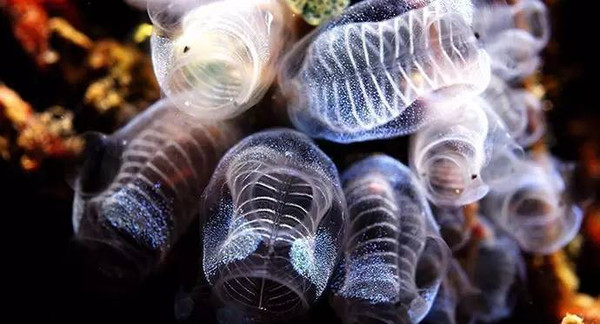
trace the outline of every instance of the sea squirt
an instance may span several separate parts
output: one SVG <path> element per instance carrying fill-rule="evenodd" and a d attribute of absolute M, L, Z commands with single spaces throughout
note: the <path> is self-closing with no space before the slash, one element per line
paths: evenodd
<path fill-rule="evenodd" d="M 150 1 L 148 5 L 149 13 L 154 25 L 151 41 L 153 65 L 161 89 L 180 109 L 191 115 L 209 119 L 227 119 L 240 114 L 255 105 L 264 95 L 273 81 L 277 65 L 286 40 L 292 38 L 287 33 L 282 6 L 277 0 L 221 0 L 217 1 L 203 0 L 176 0 L 171 2 L 160 1 Z"/>
<path fill-rule="evenodd" d="M 448 1 L 433 1 L 425 6 L 414 8 L 404 1 L 385 1 L 371 0 L 352 6 L 342 14 L 303 39 L 286 55 L 280 73 L 279 80 L 283 91 L 289 99 L 288 113 L 295 127 L 313 137 L 344 143 L 386 138 L 412 133 L 427 121 L 431 114 L 421 100 L 425 98 L 456 97 L 465 100 L 482 92 L 489 82 L 490 68 L 488 55 L 480 48 L 465 14 L 451 9 Z"/>
<path fill-rule="evenodd" d="M 205 209 L 208 216 L 204 228 L 204 271 L 217 299 L 229 309 L 255 320 L 271 320 L 303 313 L 322 294 L 333 271 L 340 249 L 346 206 L 336 168 L 330 159 L 306 136 L 295 131 L 284 129 L 276 129 L 256 133 L 243 140 L 228 152 L 220 162 L 205 192 Z"/>
<path fill-rule="evenodd" d="M 361 323 L 365 321 L 376 321 L 396 323 L 418 323 L 429 311 L 446 271 L 449 249 L 440 236 L 436 224 L 420 186 L 409 169 L 398 161 L 382 154 L 359 161 L 343 174 L 342 178 L 349 212 L 343 258 L 339 277 L 334 285 L 334 291 L 341 315 L 347 323 Z"/>
<path fill-rule="evenodd" d="M 482 212 L 486 216 L 500 228 L 511 234 L 525 251 L 541 254 L 548 254 L 559 250 L 572 240 L 579 230 L 582 219 L 582 211 L 572 200 L 568 193 L 564 171 L 565 165 L 547 154 L 541 154 L 535 157 L 531 156 L 516 156 L 512 154 L 506 154 L 497 161 L 492 161 L 491 165 L 500 165 L 513 175 L 495 184 L 490 192 L 482 202 Z"/>
<path fill-rule="evenodd" d="M 119 265 L 112 268 L 116 277 L 134 273 L 136 277 L 146 275 L 158 266 L 178 239 L 188 228 L 193 219 L 198 215 L 201 194 L 208 181 L 213 170 L 222 154 L 241 137 L 241 132 L 233 122 L 206 123 L 183 114 L 167 99 L 155 104 L 113 135 L 98 135 L 94 141 L 90 135 L 87 156 L 75 183 L 73 222 L 76 239 L 98 251 L 105 251 L 130 266 Z"/>

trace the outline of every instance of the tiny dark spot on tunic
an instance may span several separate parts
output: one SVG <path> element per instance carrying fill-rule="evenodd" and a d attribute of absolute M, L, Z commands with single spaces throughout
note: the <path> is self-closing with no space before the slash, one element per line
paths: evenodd
<path fill-rule="evenodd" d="M 183 53 L 187 53 L 189 50 L 190 49 L 189 46 L 185 46 L 183 50 Z"/>
<path fill-rule="evenodd" d="M 473 180 L 477 178 L 477 176 L 478 175 L 474 174 L 472 175 L 471 176 L 471 180 Z"/>

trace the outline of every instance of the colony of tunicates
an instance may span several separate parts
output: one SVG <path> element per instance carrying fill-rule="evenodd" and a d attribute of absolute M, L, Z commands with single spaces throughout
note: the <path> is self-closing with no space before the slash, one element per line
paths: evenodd
<path fill-rule="evenodd" d="M 151 51 L 155 74 L 165 97 L 113 135 L 88 135 L 87 154 L 76 179 L 73 224 L 77 240 L 122 262 L 108 261 L 116 275 L 148 276 L 162 265 L 173 247 L 194 222 L 200 223 L 201 277 L 220 322 L 267 322 L 303 318 L 315 304 L 327 299 L 342 322 L 421 323 L 494 322 L 510 316 L 526 279 L 521 253 L 548 254 L 561 249 L 577 235 L 581 222 L 581 211 L 569 193 L 569 165 L 532 146 L 542 140 L 546 130 L 541 96 L 524 88 L 522 81 L 541 67 L 541 53 L 550 36 L 548 12 L 542 1 L 363 0 L 351 5 L 349 0 L 134 0 L 135 6 L 146 7 L 152 24 Z M 382 153 L 397 156 L 408 153 L 406 162 L 373 151 L 332 160 L 314 139 L 334 142 L 344 150 L 345 144 L 375 140 L 381 141 L 409 135 L 409 145 Z M 288 128 L 263 129 L 253 126 L 253 114 L 268 107 L 289 116 Z"/>
<path fill-rule="evenodd" d="M 214 168 L 225 151 L 242 137 L 238 126 L 228 121 L 209 123 L 183 115 L 168 99 L 158 102 L 117 132 L 109 136 L 99 134 L 90 136 L 89 142 L 93 141 L 75 184 L 76 193 L 74 202 L 73 225 L 77 238 L 92 245 L 113 249 L 121 257 L 136 265 L 139 275 L 147 275 L 149 270 L 156 268 L 172 246 L 185 231 L 195 217 L 200 204 L 198 198 L 207 184 Z M 117 273 L 127 273 L 134 269 L 115 267 Z"/>

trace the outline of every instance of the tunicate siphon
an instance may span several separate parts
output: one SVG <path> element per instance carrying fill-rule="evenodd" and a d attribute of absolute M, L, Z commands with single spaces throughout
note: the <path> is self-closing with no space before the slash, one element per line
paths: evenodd
<path fill-rule="evenodd" d="M 468 21 L 468 10 L 457 10 L 464 1 L 454 2 L 438 0 L 415 9 L 415 4 L 409 1 L 371 0 L 352 6 L 341 15 L 306 37 L 287 54 L 282 66 L 279 79 L 283 91 L 289 99 L 288 114 L 296 127 L 311 136 L 343 143 L 385 138 L 411 133 L 424 123 L 430 115 L 420 99 L 437 97 L 447 99 L 453 97 L 465 100 L 482 92 L 489 82 L 490 72 L 489 57 L 479 46 Z"/>
<path fill-rule="evenodd" d="M 185 0 L 163 1 L 149 1 L 148 8 L 154 27 L 151 42 L 153 64 L 158 81 L 163 92 L 182 110 L 192 115 L 213 119 L 223 119 L 238 115 L 256 104 L 264 95 L 272 83 L 275 73 L 275 68 L 284 46 L 287 32 L 282 5 L 276 0 Z"/>
<path fill-rule="evenodd" d="M 513 139 L 501 119 L 486 101 L 479 95 L 466 102 L 456 104 L 451 101 L 441 101 L 427 104 L 435 116 L 411 138 L 411 145 L 409 156 L 411 168 L 425 188 L 428 199 L 437 206 L 444 207 L 456 207 L 466 205 L 476 201 L 485 196 L 493 183 L 507 177 L 509 173 L 492 172 L 488 167 L 489 162 L 498 152 L 521 151 L 522 149 Z"/>
<path fill-rule="evenodd" d="M 550 35 L 550 25 L 546 6 L 541 0 L 521 0 L 511 4 L 487 4 L 476 6 L 474 17 L 473 27 L 484 47 L 490 55 L 493 72 L 506 80 L 525 77 L 533 73 L 540 63 L 539 53 L 548 43 Z"/>
<path fill-rule="evenodd" d="M 506 154 L 490 163 L 491 168 L 505 170 L 513 175 L 493 185 L 490 192 L 483 201 L 483 214 L 491 219 L 497 226 L 512 234 L 523 250 L 541 254 L 551 253 L 563 247 L 574 238 L 580 228 L 582 217 L 582 212 L 571 200 L 568 194 L 567 185 L 561 171 L 564 165 L 549 156 L 541 154 L 535 158 L 529 157 L 518 157 L 511 154 Z"/>
<path fill-rule="evenodd" d="M 220 162 L 205 192 L 205 209 L 208 215 L 204 230 L 204 271 L 216 297 L 231 312 L 244 315 L 253 320 L 268 320 L 282 316 L 293 316 L 303 312 L 322 294 L 332 273 L 340 249 L 346 206 L 336 168 L 330 159 L 305 135 L 292 130 L 278 129 L 260 132 L 246 138 L 229 151 Z"/>
<path fill-rule="evenodd" d="M 385 155 L 371 157 L 358 162 L 343 174 L 342 180 L 349 211 L 344 249 L 344 256 L 340 269 L 341 275 L 335 280 L 334 289 L 340 313 L 346 323 L 362 323 L 368 321 L 376 321 L 390 323 L 417 323 L 427 314 L 436 295 L 440 284 L 445 274 L 449 252 L 448 248 L 441 238 L 425 197 L 409 169 L 398 161 Z"/>
<path fill-rule="evenodd" d="M 199 198 L 222 154 L 240 138 L 241 132 L 233 122 L 206 123 L 183 114 L 169 100 L 161 100 L 111 136 L 98 135 L 94 141 L 90 135 L 87 155 L 75 183 L 75 193 L 73 217 L 73 227 L 78 240 L 100 254 L 96 258 L 101 259 L 105 252 L 108 260 L 97 260 L 112 272 L 110 276 L 121 277 L 131 275 L 135 278 L 146 275 L 162 262 L 172 246 L 188 228 L 193 219 L 198 215 L 200 203 Z"/>
<path fill-rule="evenodd" d="M 481 176 L 481 171 L 486 163 L 486 142 L 489 126 L 487 117 L 480 100 L 473 100 L 457 107 L 444 107 L 436 110 L 446 109 L 444 114 L 440 114 L 427 125 L 418 131 L 411 140 L 410 163 L 411 167 L 425 188 L 428 199 L 438 206 L 461 206 L 478 200 L 486 194 L 488 189 Z"/>

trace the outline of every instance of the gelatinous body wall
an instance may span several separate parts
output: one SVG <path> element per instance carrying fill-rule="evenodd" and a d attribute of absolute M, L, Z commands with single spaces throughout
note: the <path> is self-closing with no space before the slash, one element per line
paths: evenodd
<path fill-rule="evenodd" d="M 373 9 L 367 1 L 337 18 L 300 42 L 286 57 L 280 78 L 284 91 L 290 98 L 288 112 L 295 126 L 310 135 L 338 142 L 351 142 L 390 137 L 411 133 L 425 122 L 429 115 L 426 108 L 419 100 L 426 98 L 451 97 L 463 99 L 477 94 L 484 90 L 488 83 L 490 70 L 487 54 L 480 49 L 469 24 L 462 15 L 448 9 L 445 1 L 435 1 L 424 7 L 406 12 L 402 0 L 390 9 L 399 13 L 395 16 Z"/>
<path fill-rule="evenodd" d="M 479 320 L 485 322 L 494 322 L 505 318 L 510 315 L 515 305 L 518 285 L 523 283 L 525 272 L 524 262 L 517 244 L 507 236 L 493 234 L 480 242 L 473 260 L 470 273 L 472 283 L 477 292 L 469 300 L 464 307 Z"/>
<path fill-rule="evenodd" d="M 480 101 L 475 99 L 467 103 L 454 108 L 448 107 L 435 108 L 437 117 L 417 132 L 411 140 L 411 148 L 410 155 L 411 167 L 426 190 L 427 198 L 437 205 L 444 206 L 461 206 L 481 199 L 487 193 L 488 188 L 483 181 L 480 173 L 488 158 L 486 152 L 486 143 L 489 128 L 488 119 Z"/>
<path fill-rule="evenodd" d="M 439 235 L 438 230 L 424 196 L 409 169 L 396 160 L 386 156 L 375 156 L 361 161 L 351 167 L 343 176 L 344 191 L 348 202 L 349 217 L 347 227 L 344 258 L 341 267 L 342 277 L 336 285 L 335 294 L 341 300 L 343 316 L 347 322 L 352 322 L 361 317 L 399 322 L 406 320 L 412 323 L 417 323 L 426 315 L 437 293 L 441 281 L 446 271 L 446 260 L 449 253 L 448 248 Z"/>
<path fill-rule="evenodd" d="M 471 235 L 471 232 L 469 228 L 469 223 L 467 219 L 465 219 L 465 212 L 463 207 L 440 207 L 432 206 L 434 217 L 440 228 L 440 234 L 449 247 L 454 252 L 460 250 L 468 241 Z"/>
<path fill-rule="evenodd" d="M 560 163 L 546 156 L 539 160 L 508 155 L 498 162 L 492 161 L 491 165 L 497 165 L 511 170 L 511 176 L 495 184 L 490 192 L 483 202 L 483 213 L 499 226 L 513 235 L 523 250 L 543 254 L 551 253 L 565 246 L 577 233 L 581 224 L 582 215 L 581 210 L 570 202 L 566 190 L 565 182 L 560 172 Z"/>
<path fill-rule="evenodd" d="M 538 141 L 544 134 L 546 129 L 541 100 L 529 91 L 512 87 L 499 77 L 493 76 L 488 87 L 481 96 L 482 98 L 497 115 L 506 128 L 509 133 L 520 145 L 529 146 Z"/>
<path fill-rule="evenodd" d="M 502 4 L 476 6 L 473 27 L 491 58 L 492 68 L 495 74 L 506 80 L 524 77 L 533 73 L 542 60 L 537 55 L 548 43 L 550 36 L 550 25 L 546 6 L 541 0 L 521 0 L 512 5 Z"/>
<path fill-rule="evenodd" d="M 93 244 L 100 243 L 111 247 L 127 258 L 132 260 L 143 274 L 153 268 L 187 228 L 199 210 L 199 197 L 204 189 L 221 155 L 239 139 L 240 133 L 233 124 L 224 122 L 207 124 L 183 114 L 167 100 L 157 103 L 113 135 L 100 137 L 95 144 L 89 144 L 90 149 L 82 170 L 76 182 L 76 195 L 74 203 L 73 223 L 77 239 Z"/>
<path fill-rule="evenodd" d="M 448 270 L 440 287 L 430 311 L 421 323 L 428 324 L 440 324 L 471 323 L 471 317 L 474 317 L 474 314 L 463 314 L 460 304 L 478 292 L 475 290 L 466 274 L 456 259 L 452 258 L 449 262 Z"/>
<path fill-rule="evenodd" d="M 288 316 L 305 311 L 314 300 L 321 295 L 332 272 L 338 254 L 346 208 L 335 166 L 305 135 L 290 130 L 280 129 L 257 133 L 245 139 L 232 149 L 221 161 L 206 191 L 206 205 L 209 215 L 204 230 L 204 271 L 216 295 L 220 301 L 247 314 L 250 318 L 270 319 L 284 315 Z"/>
<path fill-rule="evenodd" d="M 162 90 L 182 110 L 192 115 L 213 119 L 228 118 L 239 114 L 256 104 L 263 96 L 272 82 L 275 72 L 275 66 L 281 53 L 284 42 L 284 26 L 282 8 L 277 0 L 221 0 L 219 1 L 192 1 L 156 2 L 149 4 L 149 12 L 155 26 L 152 38 L 152 56 L 156 75 Z"/>

